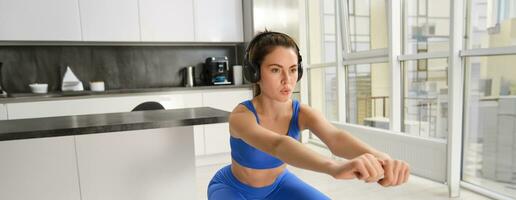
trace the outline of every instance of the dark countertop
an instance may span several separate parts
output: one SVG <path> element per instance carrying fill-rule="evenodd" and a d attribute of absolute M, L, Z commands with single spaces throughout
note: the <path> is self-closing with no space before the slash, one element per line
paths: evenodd
<path fill-rule="evenodd" d="M 197 108 L 174 109 L 166 110 L 140 111 L 135 112 L 115 113 L 71 116 L 42 118 L 11 120 L 0 120 L 0 141 L 22 139 L 38 138 L 87 134 L 147 129 L 197 125 L 228 122 L 229 112 L 208 107 L 201 107 Z"/>
<path fill-rule="evenodd" d="M 172 87 L 152 88 L 130 89 L 122 89 L 108 90 L 100 92 L 86 91 L 88 90 L 82 91 L 58 92 L 51 92 L 44 94 L 23 93 L 19 93 L 9 94 L 9 97 L 5 98 L 0 98 L 0 104 L 5 103 L 33 102 L 40 101 L 51 101 L 69 99 L 82 99 L 89 98 L 110 97 L 117 96 L 140 95 L 146 95 L 154 93 L 179 92 L 202 90 L 229 89 L 233 89 L 244 88 L 251 89 L 253 85 L 249 84 L 245 84 L 243 85 L 237 85 L 239 86 L 231 85 L 207 86 L 183 87 Z"/>

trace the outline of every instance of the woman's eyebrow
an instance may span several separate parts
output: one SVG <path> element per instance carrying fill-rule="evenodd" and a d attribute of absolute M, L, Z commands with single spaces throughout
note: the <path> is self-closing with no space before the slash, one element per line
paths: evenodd
<path fill-rule="evenodd" d="M 280 67 L 284 67 L 282 65 L 273 63 L 266 66 L 268 67 L 275 66 Z M 297 67 L 297 64 L 295 64 L 291 66 L 288 68 Z"/>
<path fill-rule="evenodd" d="M 274 66 L 281 67 L 282 67 L 282 65 L 273 63 L 266 66 L 270 67 Z"/>

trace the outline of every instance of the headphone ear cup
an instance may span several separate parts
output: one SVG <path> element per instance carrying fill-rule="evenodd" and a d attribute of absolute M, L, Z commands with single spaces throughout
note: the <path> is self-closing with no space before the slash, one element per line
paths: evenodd
<path fill-rule="evenodd" d="M 299 50 L 298 52 L 298 77 L 297 81 L 301 80 L 301 79 L 303 75 L 302 59 L 302 57 L 299 53 Z"/>
<path fill-rule="evenodd" d="M 246 53 L 243 60 L 244 64 L 244 76 L 246 79 L 252 83 L 255 83 L 259 81 L 259 75 L 256 69 L 256 67 L 249 59 L 248 53 Z"/>
<path fill-rule="evenodd" d="M 298 66 L 298 77 L 297 81 L 300 81 L 303 75 L 303 68 L 301 63 L 299 63 Z"/>

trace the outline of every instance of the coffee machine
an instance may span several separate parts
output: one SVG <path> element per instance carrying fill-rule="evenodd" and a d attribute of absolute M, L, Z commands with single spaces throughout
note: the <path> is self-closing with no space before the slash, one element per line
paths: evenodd
<path fill-rule="evenodd" d="M 206 58 L 205 62 L 203 65 L 203 71 L 201 74 L 201 78 L 203 81 L 205 85 L 227 85 L 232 83 L 229 80 L 229 64 L 227 56 L 223 56 L 225 57 L 210 57 Z"/>

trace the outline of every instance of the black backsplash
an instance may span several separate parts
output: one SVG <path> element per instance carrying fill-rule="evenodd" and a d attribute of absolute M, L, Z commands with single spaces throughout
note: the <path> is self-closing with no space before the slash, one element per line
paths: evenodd
<path fill-rule="evenodd" d="M 71 68 L 74 73 L 83 83 L 85 90 L 89 89 L 89 81 L 104 81 L 107 89 L 123 89 L 169 87 L 182 86 L 182 76 L 181 72 L 184 67 L 195 64 L 196 83 L 201 83 L 199 76 L 202 70 L 202 64 L 207 57 L 218 56 L 228 56 L 230 67 L 241 60 L 236 58 L 237 54 L 235 46 L 0 46 L 0 60 L 3 64 L 2 75 L 4 89 L 9 93 L 23 93 L 30 92 L 29 83 L 49 83 L 48 91 L 59 91 L 61 80 L 67 65 Z"/>

